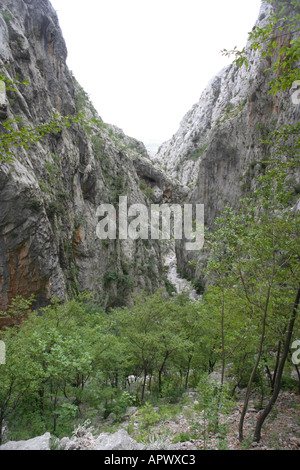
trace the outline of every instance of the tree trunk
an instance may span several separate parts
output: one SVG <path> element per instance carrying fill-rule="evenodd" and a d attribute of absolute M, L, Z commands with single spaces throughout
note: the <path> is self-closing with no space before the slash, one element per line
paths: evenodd
<path fill-rule="evenodd" d="M 170 353 L 168 352 L 170 351 L 166 351 L 166 353 L 162 364 L 159 370 L 159 394 L 161 393 L 162 381 L 162 373 L 165 366 L 165 365 Z"/>
<path fill-rule="evenodd" d="M 244 401 L 243 409 L 242 410 L 239 425 L 239 439 L 241 443 L 244 439 L 243 432 L 244 421 L 248 406 L 251 390 L 252 384 L 259 364 L 261 357 L 262 344 L 263 340 L 263 336 L 262 335 L 260 350 L 249 380 Z"/>
<path fill-rule="evenodd" d="M 4 414 L 3 411 L 0 415 L 0 445 L 2 445 L 3 435 L 4 419 Z"/>
<path fill-rule="evenodd" d="M 278 346 L 276 360 L 276 362 L 273 375 L 272 384 L 272 392 L 274 391 L 274 387 L 277 373 L 279 364 L 281 349 L 281 341 L 279 341 Z"/>
<path fill-rule="evenodd" d="M 214 370 L 214 368 L 216 361 L 214 360 L 209 359 L 208 365 L 209 363 L 209 368 L 208 370 L 209 374 L 213 372 Z"/>
<path fill-rule="evenodd" d="M 187 371 L 185 377 L 185 388 L 187 391 L 189 378 L 190 370 L 190 366 L 192 358 L 192 356 L 189 356 L 188 360 L 188 364 Z"/>
<path fill-rule="evenodd" d="M 281 380 L 285 364 L 289 351 L 294 325 L 296 319 L 298 306 L 300 301 L 300 286 L 299 286 L 296 298 L 294 304 L 292 315 L 286 336 L 283 353 L 278 369 L 274 385 L 274 389 L 273 394 L 265 408 L 260 415 L 257 420 L 254 436 L 254 441 L 259 442 L 261 438 L 261 430 L 264 422 L 267 417 L 272 409 L 277 399 L 280 390 Z"/>
<path fill-rule="evenodd" d="M 300 371 L 298 366 L 296 365 L 298 364 L 294 364 L 295 366 L 296 371 L 298 376 L 298 392 L 300 395 Z"/>
<path fill-rule="evenodd" d="M 264 313 L 262 330 L 259 349 L 258 355 L 254 366 L 249 380 L 246 392 L 246 394 L 242 411 L 239 424 L 239 438 L 240 442 L 242 442 L 244 437 L 243 435 L 243 431 L 244 421 L 249 402 L 252 384 L 259 365 L 261 358 L 263 349 L 263 345 L 265 336 L 266 321 L 268 304 L 267 302 Z"/>
<path fill-rule="evenodd" d="M 273 392 L 273 378 L 270 370 L 268 366 L 268 364 L 266 364 L 265 367 L 266 368 L 266 372 L 269 382 L 270 387 Z"/>
<path fill-rule="evenodd" d="M 239 427 L 239 439 L 241 443 L 243 440 L 243 429 L 244 421 L 247 409 L 251 391 L 252 384 L 257 370 L 260 362 L 263 350 L 263 346 L 265 337 L 266 324 L 269 304 L 272 284 L 269 284 L 268 292 L 264 309 L 262 321 L 262 329 L 260 342 L 258 354 L 257 359 L 253 368 L 247 388 L 246 394 L 240 420 Z"/>
<path fill-rule="evenodd" d="M 144 378 L 142 388 L 141 402 L 142 401 L 144 400 L 145 389 L 147 376 L 147 369 L 145 365 L 144 370 Z"/>
<path fill-rule="evenodd" d="M 223 290 L 222 303 L 222 307 L 221 326 L 221 331 L 222 351 L 222 360 L 221 379 L 221 384 L 223 387 L 224 382 L 225 370 L 225 343 L 224 330 L 224 326 L 225 306 L 225 294 Z"/>

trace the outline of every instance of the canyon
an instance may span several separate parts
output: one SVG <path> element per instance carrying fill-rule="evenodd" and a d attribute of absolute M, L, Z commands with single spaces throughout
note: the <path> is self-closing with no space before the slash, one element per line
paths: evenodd
<path fill-rule="evenodd" d="M 107 308 L 129 302 L 133 294 L 143 290 L 150 293 L 167 288 L 164 261 L 170 247 L 162 240 L 100 240 L 96 235 L 97 209 L 101 203 L 117 204 L 120 195 L 126 195 L 130 204 L 205 204 L 205 225 L 211 228 L 216 217 L 227 203 L 233 206 L 253 187 L 253 179 L 263 167 L 265 159 L 272 150 L 260 141 L 267 133 L 285 123 L 295 123 L 299 118 L 299 106 L 293 105 L 290 91 L 278 93 L 275 97 L 268 93 L 267 58 L 262 59 L 261 54 L 247 46 L 248 69 L 231 64 L 213 78 L 202 93 L 198 103 L 185 115 L 177 132 L 154 154 L 149 155 L 143 143 L 127 135 L 115 125 L 104 123 L 86 94 L 66 65 L 67 50 L 56 12 L 48 0 L 2 0 L 0 14 L 0 72 L 12 82 L 18 77 L 14 90 L 3 90 L 0 105 L 0 120 L 14 119 L 16 129 L 49 121 L 54 114 L 75 116 L 84 111 L 85 121 L 72 122 L 70 127 L 51 132 L 40 141 L 28 146 L 15 148 L 13 163 L 2 162 L 0 168 L 0 309 L 6 310 L 14 297 L 35 295 L 35 307 L 45 306 L 52 297 L 68 300 L 79 292 L 89 290 L 95 293 L 95 298 Z M 189 279 L 202 280 L 201 268 L 190 268 L 189 260 L 202 260 L 202 254 L 184 250 L 184 241 L 176 241 L 177 268 L 188 274 Z M 262 28 L 270 12 L 270 5 L 263 2 L 256 25 Z"/>

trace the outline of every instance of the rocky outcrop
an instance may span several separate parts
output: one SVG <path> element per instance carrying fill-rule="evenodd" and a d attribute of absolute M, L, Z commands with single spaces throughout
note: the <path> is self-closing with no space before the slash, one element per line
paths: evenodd
<path fill-rule="evenodd" d="M 145 450 L 146 448 L 144 445 L 137 442 L 129 436 L 129 434 L 124 430 L 120 430 L 113 434 L 102 434 L 97 438 L 97 442 L 94 450 Z"/>
<path fill-rule="evenodd" d="M 73 116 L 84 110 L 86 117 L 85 122 L 73 122 L 69 128 L 52 132 L 38 143 L 15 149 L 14 163 L 0 163 L 0 309 L 7 309 L 11 299 L 18 295 L 26 297 L 35 293 L 37 307 L 45 305 L 52 296 L 65 299 L 83 290 L 93 291 L 97 300 L 107 307 L 129 302 L 133 292 L 144 290 L 150 293 L 163 286 L 163 267 L 165 247 L 155 240 L 100 240 L 95 233 L 98 221 L 97 210 L 101 203 L 118 204 L 120 195 L 127 195 L 128 204 L 179 203 L 187 202 L 205 204 L 205 225 L 212 226 L 215 218 L 226 204 L 234 205 L 253 186 L 253 176 L 264 169 L 264 159 L 272 151 L 260 141 L 270 131 L 285 123 L 292 123 L 299 119 L 299 107 L 293 104 L 289 92 L 279 94 L 275 97 L 269 94 L 269 75 L 264 72 L 270 64 L 259 53 L 248 48 L 248 69 L 229 65 L 213 78 L 203 92 L 199 100 L 183 119 L 180 127 L 171 140 L 163 144 L 157 154 L 151 160 L 143 143 L 125 135 L 118 127 L 104 123 L 93 107 L 88 97 L 66 66 L 67 51 L 55 12 L 48 0 L 2 0 L 0 10 L 0 71 L 9 79 L 20 79 L 14 91 L 0 89 L 0 120 L 13 117 L 17 122 L 16 129 L 49 121 L 54 113 Z M 178 242 L 177 247 L 178 266 L 182 269 L 187 266 L 188 254 Z M 263 2 L 257 24 L 263 27 L 271 6 Z M 283 35 L 279 40 L 279 47 L 287 38 Z M 27 79 L 30 85 L 20 84 Z"/>
<path fill-rule="evenodd" d="M 7 119 L 8 114 L 7 111 L 8 105 L 6 95 L 6 89 L 4 81 L 1 80 L 0 83 L 0 119 Z"/>
<path fill-rule="evenodd" d="M 28 450 L 37 451 L 62 450 L 91 450 L 95 451 L 98 450 L 105 451 L 112 450 L 116 451 L 139 450 L 146 450 L 145 446 L 132 439 L 126 431 L 122 429 L 112 434 L 108 433 L 103 433 L 96 437 L 91 434 L 86 429 L 78 436 L 74 436 L 71 438 L 63 438 L 59 441 L 56 439 L 52 440 L 50 433 L 46 433 L 42 436 L 37 437 L 26 441 L 10 441 L 0 447 L 0 451 L 24 451 Z"/>
<path fill-rule="evenodd" d="M 184 198 L 186 190 L 177 189 L 176 185 L 153 166 L 143 144 L 127 136 L 119 128 L 104 123 L 91 104 L 88 97 L 66 66 L 67 51 L 55 12 L 48 0 L 2 0 L 0 8 L 0 72 L 13 81 L 18 76 L 19 84 L 14 85 L 15 91 L 2 92 L 0 119 L 11 118 L 17 120 L 16 129 L 49 121 L 54 114 L 74 116 L 83 111 L 87 114 L 85 122 L 73 122 L 71 127 L 51 133 L 38 143 L 30 145 L 27 150 L 23 147 L 15 148 L 14 163 L 0 163 L 0 309 L 6 309 L 12 298 L 18 295 L 26 297 L 35 293 L 37 307 L 45 305 L 52 296 L 63 299 L 70 298 L 79 291 L 88 290 L 96 292 L 96 298 L 106 306 L 122 304 L 130 299 L 132 292 L 142 289 L 150 293 L 163 286 L 162 277 L 163 268 L 159 243 L 145 240 L 100 240 L 96 235 L 97 209 L 101 203 L 118 204 L 120 195 L 127 195 L 129 204 L 158 202 Z M 25 80 L 30 80 L 28 85 L 20 84 Z"/>
<path fill-rule="evenodd" d="M 4 444 L 0 447 L 0 451 L 20 451 L 18 450 L 24 451 L 28 450 L 33 451 L 47 451 L 51 450 L 51 437 L 50 433 L 45 433 L 44 435 L 25 441 L 11 441 Z"/>
<path fill-rule="evenodd" d="M 57 447 L 61 450 L 91 450 L 95 451 L 98 450 L 105 451 L 112 450 L 116 451 L 137 450 L 145 450 L 146 448 L 144 445 L 139 443 L 130 437 L 130 435 L 123 429 L 121 429 L 116 432 L 112 434 L 108 433 L 101 433 L 97 438 L 88 432 L 85 431 L 83 435 L 78 437 L 66 438 L 61 439 Z"/>

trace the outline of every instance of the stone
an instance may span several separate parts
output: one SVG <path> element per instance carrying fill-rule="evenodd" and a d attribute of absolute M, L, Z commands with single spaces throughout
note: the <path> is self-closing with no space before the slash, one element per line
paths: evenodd
<path fill-rule="evenodd" d="M 124 415 L 125 419 L 127 417 L 131 417 L 135 415 L 138 411 L 138 407 L 132 406 L 127 408 L 125 413 Z"/>
<path fill-rule="evenodd" d="M 46 433 L 42 436 L 38 437 L 28 440 L 22 441 L 11 441 L 0 446 L 0 450 L 7 450 L 5 451 L 13 450 L 11 451 L 18 450 L 29 450 L 46 451 L 51 450 L 51 437 L 50 433 Z"/>
<path fill-rule="evenodd" d="M 85 111 L 87 117 L 97 120 L 88 127 L 77 125 L 46 137 L 32 149 L 20 149 L 11 164 L 0 164 L 0 310 L 6 310 L 13 297 L 35 295 L 37 308 L 47 305 L 51 297 L 68 300 L 75 290 L 96 292 L 95 300 L 103 300 L 106 308 L 129 304 L 133 296 L 142 290 L 150 294 L 165 286 L 163 275 L 164 269 L 160 242 L 152 239 L 151 246 L 131 240 L 117 240 L 113 250 L 96 236 L 97 210 L 100 203 L 118 204 L 118 194 L 127 194 L 129 204 L 199 203 L 205 205 L 206 224 L 210 225 L 226 203 L 234 204 L 242 194 L 239 181 L 251 159 L 256 159 L 260 150 L 258 145 L 250 151 L 253 141 L 259 141 L 257 127 L 262 121 L 269 126 L 277 116 L 278 104 L 268 95 L 265 65 L 254 51 L 249 52 L 249 70 L 239 69 L 233 65 L 226 66 L 209 83 L 194 106 L 183 118 L 179 129 L 170 140 L 162 145 L 158 153 L 150 158 L 144 144 L 126 135 L 116 126 L 104 123 L 85 95 L 66 65 L 67 50 L 56 12 L 48 0 L 42 2 L 2 0 L 3 9 L 10 12 L 9 28 L 0 13 L 0 66 L 4 66 L 11 77 L 17 68 L 21 77 L 30 78 L 30 85 L 20 87 L 7 103 L 3 86 L 0 91 L 0 107 L 12 117 L 18 115 L 23 124 L 45 122 L 55 113 L 75 115 L 79 111 Z M 176 246 L 177 268 L 187 266 L 191 256 L 179 242 Z M 259 26 L 263 25 L 269 11 L 265 4 L 260 11 Z M 293 122 L 294 115 L 290 107 L 281 113 L 287 122 Z M 105 277 L 111 270 L 116 274 L 116 280 L 105 284 Z M 141 265 L 152 266 L 151 272 L 137 269 Z M 125 275 L 129 282 L 127 286 L 117 280 Z M 150 190 L 143 192 L 141 182 Z"/>

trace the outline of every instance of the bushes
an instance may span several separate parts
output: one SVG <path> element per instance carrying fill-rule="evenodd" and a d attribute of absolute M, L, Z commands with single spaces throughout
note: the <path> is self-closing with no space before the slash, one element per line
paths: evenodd
<path fill-rule="evenodd" d="M 10 431 L 19 432 L 15 427 L 19 424 L 24 431 L 24 437 L 30 437 L 43 427 L 48 430 L 59 434 L 65 431 L 65 423 L 69 423 L 80 411 L 79 407 L 83 400 L 86 382 L 92 371 L 93 361 L 97 359 L 98 349 L 95 344 L 96 339 L 99 334 L 99 326 L 97 335 L 93 334 L 95 320 L 94 316 L 87 317 L 82 300 L 73 301 L 64 305 L 55 299 L 52 305 L 41 310 L 39 315 L 35 312 L 29 313 L 22 323 L 1 332 L 1 337 L 6 344 L 7 352 L 7 361 L 5 366 L 0 369 L 1 382 L 0 407 L 0 432 L 4 424 L 4 420 L 8 421 Z M 81 323 L 84 316 L 87 320 L 85 324 Z M 18 304 L 13 308 L 18 311 Z M 22 300 L 18 301 L 20 308 Z"/>
<path fill-rule="evenodd" d="M 123 273 L 119 273 L 115 270 L 111 270 L 107 272 L 106 272 L 103 279 L 103 284 L 105 288 L 109 288 L 110 287 L 112 283 L 116 283 L 120 292 L 125 291 L 132 288 L 134 284 L 132 280 L 128 275 Z"/>
<path fill-rule="evenodd" d="M 228 399 L 224 387 L 212 385 L 203 378 L 204 371 L 213 370 L 214 364 L 221 365 L 222 355 L 222 338 L 219 320 L 218 302 L 220 298 L 219 291 L 207 291 L 201 302 L 192 302 L 182 296 L 163 297 L 161 291 L 151 296 L 142 295 L 134 299 L 131 307 L 114 309 L 106 312 L 92 302 L 91 295 L 82 295 L 65 304 L 54 298 L 51 304 L 38 312 L 31 312 L 31 301 L 16 298 L 8 314 L 16 325 L 1 331 L 1 338 L 6 344 L 6 366 L 0 366 L 0 431 L 6 422 L 9 430 L 8 440 L 27 439 L 48 431 L 59 437 L 70 434 L 74 425 L 87 419 L 112 416 L 118 422 L 128 406 L 147 403 L 139 412 L 143 432 L 147 433 L 147 426 L 153 426 L 160 416 L 149 403 L 161 402 L 169 406 L 180 401 L 186 388 L 192 385 L 197 388 L 200 378 L 198 413 L 204 410 L 205 426 L 201 431 L 205 440 L 211 428 L 221 433 L 218 416 L 225 413 Z M 225 333 L 229 353 L 234 352 L 230 357 L 237 382 L 246 386 L 256 353 L 257 340 L 251 334 L 246 348 L 243 342 L 237 347 L 245 326 L 243 316 L 238 320 L 239 312 L 232 311 L 236 299 L 232 298 L 229 308 L 230 317 Z M 117 273 L 112 271 L 107 276 L 108 285 L 118 279 Z M 134 375 L 134 386 L 129 387 L 127 379 Z M 267 343 L 272 344 L 272 335 L 266 338 Z M 256 385 L 260 386 L 263 369 Z M 257 326 L 253 319 L 253 333 Z"/>
<path fill-rule="evenodd" d="M 144 397 L 146 390 L 150 392 L 155 380 L 149 381 L 152 375 L 160 376 L 160 381 L 156 383 L 156 393 L 171 398 L 177 394 L 179 381 L 182 389 L 185 381 L 176 375 L 178 370 L 185 367 L 184 360 L 175 355 L 190 352 L 192 345 L 187 339 L 188 334 L 183 325 L 188 310 L 174 300 L 166 300 L 159 293 L 153 296 L 137 298 L 131 309 L 115 309 L 108 314 L 91 302 L 90 296 L 80 296 L 75 300 L 65 303 L 53 298 L 51 305 L 36 312 L 31 312 L 31 303 L 20 298 L 16 299 L 9 314 L 16 324 L 1 331 L 1 338 L 6 344 L 7 364 L 0 367 L 0 431 L 7 421 L 10 433 L 9 438 L 28 439 L 47 430 L 58 436 L 68 433 L 76 420 L 101 413 L 106 417 L 113 412 L 118 419 L 130 404 Z M 140 388 L 133 394 L 127 391 L 127 378 L 131 375 L 140 376 Z M 119 279 L 115 272 L 109 272 L 105 280 L 109 283 Z M 122 283 L 127 275 L 122 274 Z"/>

